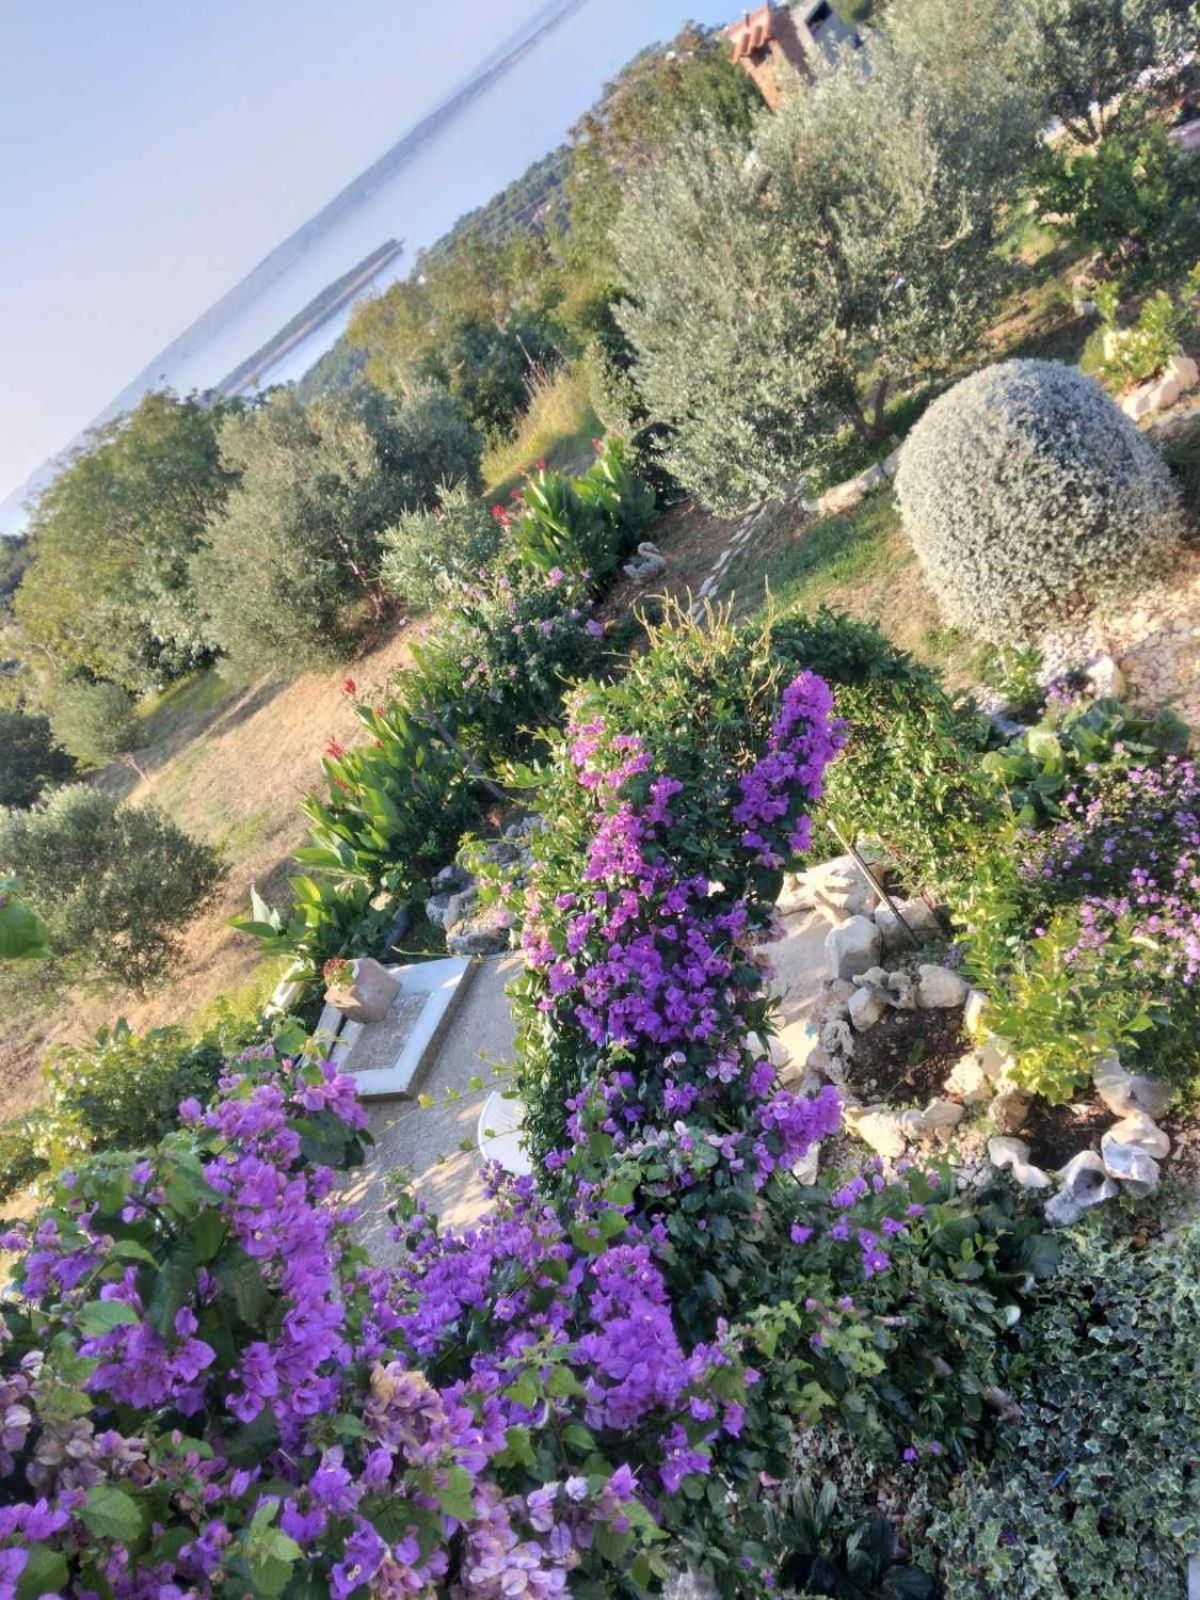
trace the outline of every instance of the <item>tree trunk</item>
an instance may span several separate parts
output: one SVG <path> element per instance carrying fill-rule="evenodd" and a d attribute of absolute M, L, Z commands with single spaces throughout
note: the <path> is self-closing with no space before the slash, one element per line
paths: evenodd
<path fill-rule="evenodd" d="M 890 385 L 889 380 L 883 379 L 876 388 L 871 403 L 871 415 L 869 419 L 857 394 L 851 393 L 846 406 L 846 417 L 860 439 L 868 443 L 876 443 L 886 438 L 887 434 L 884 409 Z"/>

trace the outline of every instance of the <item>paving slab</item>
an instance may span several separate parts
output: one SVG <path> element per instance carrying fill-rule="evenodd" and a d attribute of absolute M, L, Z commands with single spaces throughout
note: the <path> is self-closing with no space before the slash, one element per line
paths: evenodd
<path fill-rule="evenodd" d="M 778 1038 L 794 1057 L 802 1060 L 810 1046 L 805 1033 L 829 970 L 825 944 L 830 925 L 818 911 L 804 911 L 784 919 L 784 937 L 760 947 L 760 953 L 767 958 L 772 973 L 769 989 L 777 1004 Z"/>
<path fill-rule="evenodd" d="M 411 1100 L 376 1101 L 368 1105 L 369 1128 L 376 1142 L 365 1166 L 352 1174 L 340 1192 L 346 1201 L 359 1207 L 358 1237 L 382 1261 L 390 1257 L 387 1210 L 395 1174 L 406 1173 L 415 1179 L 421 1196 L 447 1225 L 462 1227 L 476 1221 L 486 1208 L 477 1133 L 480 1111 L 489 1094 L 509 1081 L 495 1067 L 513 1061 L 513 1022 L 505 988 L 521 970 L 522 958 L 514 953 L 482 959 L 414 1091 L 430 1097 L 435 1104 L 425 1109 Z M 478 1075 L 485 1087 L 473 1091 L 467 1086 Z M 446 1091 L 456 1091 L 462 1098 L 446 1104 Z"/>

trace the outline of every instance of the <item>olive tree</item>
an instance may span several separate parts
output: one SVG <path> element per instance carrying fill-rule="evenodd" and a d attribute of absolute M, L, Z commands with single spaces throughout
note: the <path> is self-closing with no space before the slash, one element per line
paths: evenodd
<path fill-rule="evenodd" d="M 71 755 L 88 766 L 100 766 L 129 754 L 140 743 L 142 730 L 137 717 L 132 696 L 117 683 L 76 680 L 65 685 L 57 692 L 52 709 L 52 723 L 56 737 Z"/>
<path fill-rule="evenodd" d="M 286 675 L 338 659 L 352 648 L 356 632 L 355 604 L 370 618 L 382 605 L 378 575 L 381 535 L 405 510 L 434 503 L 441 483 L 463 480 L 477 485 L 481 440 L 447 392 L 429 385 L 396 406 L 366 385 L 320 398 L 306 408 L 287 390 L 276 390 L 260 408 L 227 419 L 221 434 L 221 457 L 240 479 L 208 532 L 208 545 L 194 560 L 194 582 L 210 612 L 214 634 L 237 671 L 254 674 L 267 669 Z"/>
<path fill-rule="evenodd" d="M 74 762 L 56 739 L 48 718 L 43 715 L 18 711 L 0 710 L 0 806 L 29 807 L 36 802 L 47 787 L 65 781 L 74 772 Z"/>
<path fill-rule="evenodd" d="M 212 897 L 224 871 L 215 849 L 188 836 L 157 809 L 122 803 L 95 788 L 76 786 L 55 792 L 46 803 L 31 810 L 0 811 L 0 876 L 11 873 L 21 884 L 22 897 L 47 927 L 56 972 L 65 979 L 141 992 L 163 978 L 179 956 L 181 930 Z"/>
<path fill-rule="evenodd" d="M 1137 119 L 1145 107 L 1138 91 L 1142 75 L 1171 67 L 1184 51 L 1195 48 L 1200 38 L 1200 11 L 1195 0 L 1025 0 L 1025 13 L 1036 34 L 1030 77 L 1049 114 L 1058 117 L 1074 138 L 1087 145 L 1097 144 L 1114 125 Z"/>
<path fill-rule="evenodd" d="M 692 133 L 631 181 L 615 235 L 630 298 L 616 313 L 635 351 L 633 377 L 653 419 L 672 430 L 663 453 L 666 466 L 712 508 L 729 510 L 813 472 L 839 430 L 848 425 L 869 441 L 886 434 L 885 405 L 892 386 L 942 373 L 970 350 L 994 300 L 1001 268 L 994 251 L 999 204 L 1009 195 L 1036 132 L 1036 116 L 1011 59 L 995 0 L 967 4 L 976 72 L 965 72 L 953 39 L 922 23 L 945 4 L 898 6 L 896 34 L 873 37 L 869 69 L 848 53 L 761 124 L 749 153 L 708 129 Z"/>

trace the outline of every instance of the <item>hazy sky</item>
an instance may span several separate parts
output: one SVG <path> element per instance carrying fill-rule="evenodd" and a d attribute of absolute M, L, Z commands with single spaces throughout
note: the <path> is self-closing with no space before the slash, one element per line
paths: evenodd
<path fill-rule="evenodd" d="M 251 0 L 204 0 L 203 4 L 20 0 L 6 8 L 0 59 L 0 498 L 89 421 L 158 350 L 441 98 L 536 9 L 536 0 L 458 0 L 452 5 L 399 0 L 295 0 L 272 8 Z M 550 123 L 558 138 L 616 63 L 653 38 L 668 37 L 687 14 L 712 22 L 739 8 L 719 0 L 589 0 L 576 75 L 547 83 L 536 107 L 509 104 L 477 158 L 471 185 L 486 176 L 489 190 L 511 178 L 516 127 L 523 117 Z M 446 171 L 450 191 L 464 174 Z"/>

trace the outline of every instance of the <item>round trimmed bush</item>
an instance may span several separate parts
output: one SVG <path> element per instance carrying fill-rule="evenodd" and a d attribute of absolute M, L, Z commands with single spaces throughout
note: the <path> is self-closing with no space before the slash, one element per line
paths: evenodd
<path fill-rule="evenodd" d="M 948 619 L 994 638 L 1035 633 L 1048 617 L 1067 611 L 1085 597 L 1145 570 L 1168 553 L 1183 528 L 1179 501 L 1167 467 L 1157 451 L 1094 381 L 1063 363 L 1017 359 L 988 367 L 962 381 L 929 407 L 902 447 L 896 485 L 903 523 Z"/>

